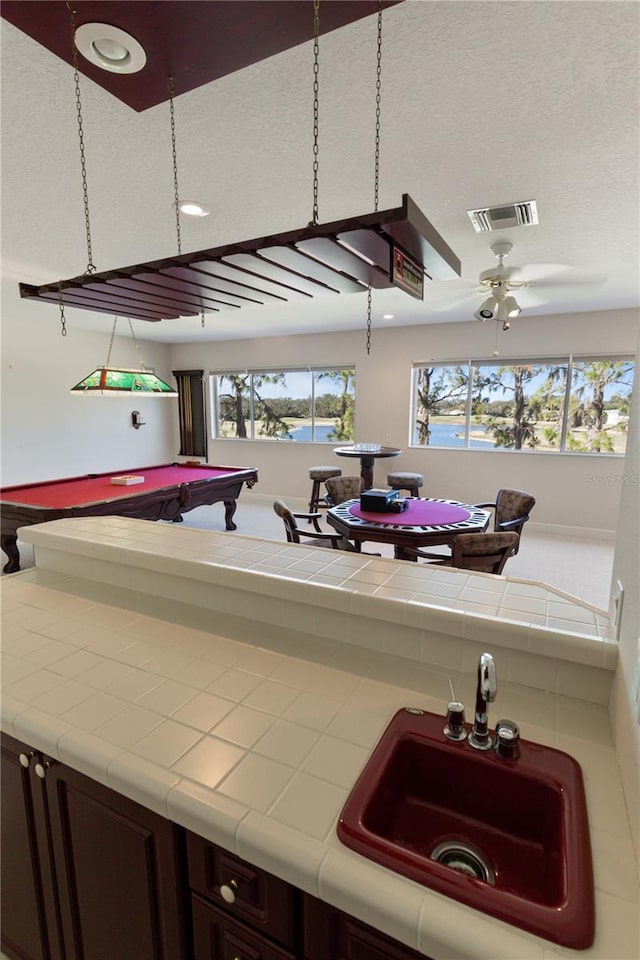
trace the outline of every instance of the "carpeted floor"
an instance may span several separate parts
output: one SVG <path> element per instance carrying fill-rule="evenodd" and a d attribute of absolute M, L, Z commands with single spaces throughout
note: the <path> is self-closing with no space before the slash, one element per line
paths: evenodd
<path fill-rule="evenodd" d="M 519 554 L 506 562 L 505 575 L 545 582 L 604 609 L 608 609 L 614 550 L 614 542 L 543 535 L 531 532 L 530 525 L 524 528 Z M 283 523 L 273 512 L 271 499 L 244 491 L 239 500 L 235 519 L 239 533 L 277 540 L 285 540 Z M 222 504 L 197 508 L 184 515 L 183 527 L 224 531 L 224 509 Z M 23 569 L 33 565 L 33 552 L 29 545 L 19 543 Z M 308 503 L 298 500 L 291 500 L 288 504 L 293 511 L 306 512 Z M 385 556 L 393 556 L 393 547 L 377 543 L 373 549 Z M 323 519 L 322 528 L 330 530 Z"/>

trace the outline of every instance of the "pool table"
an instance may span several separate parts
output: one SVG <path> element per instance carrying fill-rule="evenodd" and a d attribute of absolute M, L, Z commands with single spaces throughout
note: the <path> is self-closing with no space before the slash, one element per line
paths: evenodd
<path fill-rule="evenodd" d="M 259 478 L 255 468 L 201 464 L 172 463 L 110 472 L 0 488 L 1 533 L 0 544 L 9 559 L 3 570 L 8 574 L 20 570 L 20 558 L 17 546 L 17 530 L 22 526 L 68 517 L 112 515 L 179 522 L 183 513 L 202 505 L 224 502 L 226 530 L 236 530 L 233 518 L 243 483 L 252 488 Z M 123 476 L 143 476 L 145 481 L 129 485 L 116 485 L 111 478 Z"/>

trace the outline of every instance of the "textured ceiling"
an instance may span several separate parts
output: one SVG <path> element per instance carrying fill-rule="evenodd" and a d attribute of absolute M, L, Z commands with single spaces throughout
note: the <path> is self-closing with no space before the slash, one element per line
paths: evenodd
<path fill-rule="evenodd" d="M 428 284 L 422 304 L 398 290 L 373 291 L 375 325 L 469 321 L 483 296 L 475 291 L 479 272 L 495 265 L 490 243 L 507 239 L 514 244 L 508 265 L 527 267 L 526 277 L 541 277 L 516 295 L 525 309 L 515 324 L 537 315 L 567 313 L 639 306 L 638 182 L 638 11 L 636 2 L 510 2 L 405 0 L 383 14 L 380 209 L 394 208 L 408 192 L 462 262 L 463 278 Z M 312 43 L 306 42 L 176 97 L 175 110 L 180 195 L 204 201 L 213 211 L 206 220 L 181 219 L 183 253 L 302 227 L 312 216 Z M 5 285 L 40 284 L 82 273 L 87 263 L 73 75 L 70 66 L 3 20 L 2 29 L 2 265 Z M 94 262 L 100 271 L 177 254 L 169 114 L 166 102 L 137 114 L 88 78 L 80 78 Z M 319 220 L 326 222 L 373 211 L 376 51 L 376 16 L 370 16 L 320 38 Z M 362 328 L 367 295 L 354 294 L 309 305 L 249 307 L 210 316 L 203 331 L 198 317 L 135 324 L 141 337 L 169 342 Z M 532 199 L 538 202 L 540 225 L 476 235 L 465 212 L 471 208 Z M 110 317 L 68 309 L 67 324 L 108 331 Z M 27 308 L 44 322 L 58 323 L 57 306 L 34 303 Z"/>
<path fill-rule="evenodd" d="M 131 76 L 105 71 L 82 56 L 78 56 L 78 70 L 136 110 L 146 109 L 168 99 L 168 79 L 170 75 L 175 94 L 179 95 L 311 39 L 314 34 L 313 0 L 159 0 L 82 0 L 73 4 L 73 29 L 87 23 L 109 24 L 127 32 L 144 48 L 146 59 L 145 67 Z M 72 63 L 71 20 L 67 0 L 2 0 L 0 15 L 68 63 Z M 378 0 L 332 0 L 322 4 L 319 31 L 320 35 L 378 11 Z M 383 9 L 400 0 L 382 0 Z"/>

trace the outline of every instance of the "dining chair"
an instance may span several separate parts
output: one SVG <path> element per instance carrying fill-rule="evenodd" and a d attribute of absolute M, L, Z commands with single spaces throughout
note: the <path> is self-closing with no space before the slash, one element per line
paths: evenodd
<path fill-rule="evenodd" d="M 322 514 L 316 513 L 294 513 L 289 509 L 284 501 L 276 499 L 273 504 L 273 508 L 276 514 L 283 520 L 287 542 L 319 547 L 324 547 L 351 552 L 357 552 L 355 547 L 352 543 L 336 533 L 323 532 L 318 524 Z M 303 529 L 297 525 L 297 520 L 303 520 L 313 523 L 314 530 Z M 304 542 L 301 538 L 305 538 Z"/>
<path fill-rule="evenodd" d="M 328 478 L 325 482 L 325 486 L 328 494 L 327 501 L 330 506 L 336 506 L 348 500 L 360 498 L 363 487 L 362 477 L 358 476 L 343 476 Z"/>
<path fill-rule="evenodd" d="M 495 502 L 480 503 L 475 505 L 480 508 L 494 509 L 494 532 L 514 532 L 521 535 L 523 526 L 529 518 L 529 514 L 536 502 L 535 497 L 523 491 L 508 489 L 499 489 Z M 519 544 L 518 543 L 514 553 L 518 553 Z"/>
<path fill-rule="evenodd" d="M 514 532 L 496 533 L 460 534 L 451 539 L 451 556 L 442 557 L 419 548 L 406 549 L 406 554 L 416 558 L 429 559 L 433 564 L 494 574 L 500 574 L 509 558 L 518 551 L 519 534 Z"/>

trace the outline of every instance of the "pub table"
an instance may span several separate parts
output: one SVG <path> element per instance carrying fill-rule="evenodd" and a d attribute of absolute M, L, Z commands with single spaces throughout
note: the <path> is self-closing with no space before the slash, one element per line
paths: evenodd
<path fill-rule="evenodd" d="M 372 488 L 374 481 L 373 476 L 375 459 L 394 457 L 402 453 L 401 449 L 383 446 L 371 443 L 361 443 L 337 448 L 333 450 L 336 456 L 358 458 L 360 461 L 360 473 L 363 483 L 363 489 L 367 490 Z"/>

